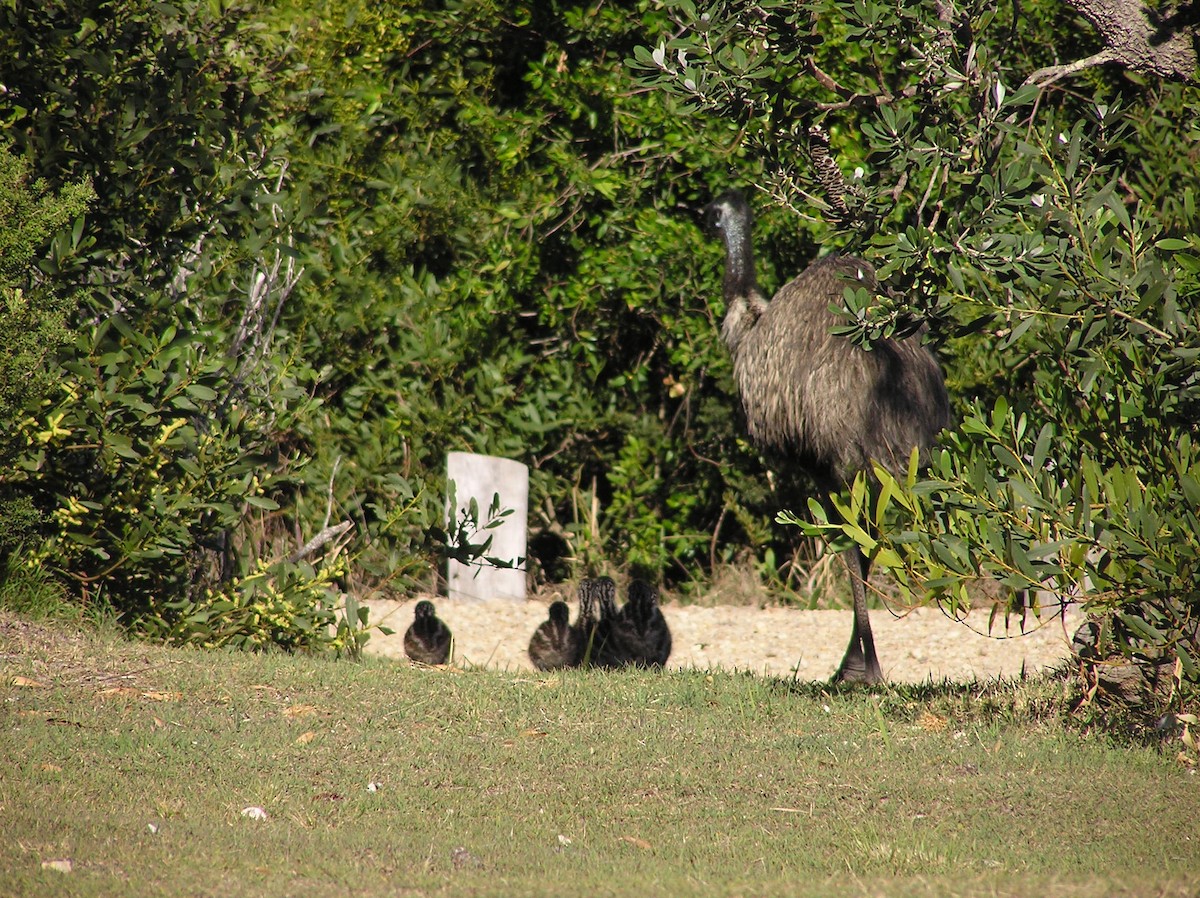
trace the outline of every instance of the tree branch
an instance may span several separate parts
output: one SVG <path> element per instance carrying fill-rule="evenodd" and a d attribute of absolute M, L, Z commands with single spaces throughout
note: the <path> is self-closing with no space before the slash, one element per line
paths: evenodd
<path fill-rule="evenodd" d="M 301 547 L 287 557 L 287 562 L 295 563 L 310 555 L 330 541 L 340 536 L 352 527 L 353 523 L 349 520 L 333 525 L 327 526 Z"/>
<path fill-rule="evenodd" d="M 1134 71 L 1151 74 L 1173 81 L 1195 82 L 1197 77 L 1197 38 L 1200 33 L 1196 14 L 1190 2 L 1168 3 L 1155 7 L 1139 0 L 1065 0 L 1094 26 L 1104 41 L 1105 49 L 1083 60 L 1037 70 L 1026 79 L 1026 84 L 1044 84 L 1095 65 L 1116 62 Z"/>
<path fill-rule="evenodd" d="M 1046 86 L 1059 79 L 1091 67 L 1120 61 L 1118 55 L 1108 47 L 1103 50 L 1083 59 L 1070 63 L 1045 67 L 1033 72 L 1025 79 L 1024 84 Z"/>

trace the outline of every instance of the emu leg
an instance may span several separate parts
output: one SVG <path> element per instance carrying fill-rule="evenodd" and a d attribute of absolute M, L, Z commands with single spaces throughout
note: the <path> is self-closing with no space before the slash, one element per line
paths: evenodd
<path fill-rule="evenodd" d="M 853 595 L 854 617 L 851 639 L 842 661 L 834 677 L 834 682 L 859 682 L 871 684 L 883 682 L 883 677 L 876 654 L 866 602 L 865 586 L 869 570 L 868 562 L 856 545 L 848 550 L 843 555 L 849 573 Z"/>

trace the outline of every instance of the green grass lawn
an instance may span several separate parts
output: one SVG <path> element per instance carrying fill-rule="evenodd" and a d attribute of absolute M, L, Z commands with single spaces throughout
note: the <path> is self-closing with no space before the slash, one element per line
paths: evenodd
<path fill-rule="evenodd" d="M 422 669 L 375 660 L 360 664 L 298 657 L 169 650 L 59 625 L 34 624 L 0 612 L 0 895 L 663 895 L 1197 895 L 1200 891 L 1200 782 L 1173 755 L 1061 728 L 1062 683 L 909 687 L 829 694 L 820 687 L 722 672 L 567 672 L 556 675 Z M 248 806 L 266 810 L 263 821 L 242 815 Z"/>

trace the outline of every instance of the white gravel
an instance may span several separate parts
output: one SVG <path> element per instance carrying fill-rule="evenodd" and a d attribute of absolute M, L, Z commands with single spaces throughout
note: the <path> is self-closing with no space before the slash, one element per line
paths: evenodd
<path fill-rule="evenodd" d="M 841 659 L 852 627 L 850 610 L 814 611 L 748 606 L 684 606 L 668 604 L 662 608 L 673 634 L 673 651 L 667 667 L 738 670 L 810 680 L 830 679 Z M 885 610 L 872 611 L 872 626 L 884 675 L 893 681 L 966 680 L 1018 675 L 1023 667 L 1029 672 L 1053 666 L 1068 656 L 1070 637 L 1083 618 L 1074 610 L 1065 619 L 1048 617 L 1042 622 L 1030 619 L 1022 636 L 1019 620 L 1010 621 L 1006 634 L 1004 618 L 998 618 L 993 637 L 987 636 L 988 610 L 973 611 L 966 624 L 950 620 L 937 608 L 922 608 L 897 616 Z M 521 601 L 455 601 L 437 597 L 415 596 L 404 601 L 369 600 L 371 623 L 382 623 L 395 631 L 390 637 L 374 632 L 366 651 L 403 659 L 402 639 L 418 599 L 431 598 L 454 635 L 454 664 L 509 670 L 533 670 L 527 655 L 528 638 L 547 615 L 548 599 L 542 597 Z"/>

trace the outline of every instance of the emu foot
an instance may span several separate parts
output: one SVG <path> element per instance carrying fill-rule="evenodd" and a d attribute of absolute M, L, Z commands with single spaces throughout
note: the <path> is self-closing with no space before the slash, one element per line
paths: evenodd
<path fill-rule="evenodd" d="M 872 651 L 869 655 L 864 653 L 861 645 L 856 642 L 852 642 L 831 681 L 835 684 L 861 684 L 872 685 L 884 682 L 884 678 L 877 659 Z"/>
<path fill-rule="evenodd" d="M 873 685 L 885 682 L 881 672 L 876 671 L 872 673 L 864 667 L 855 668 L 851 667 L 839 667 L 832 679 L 833 684 L 854 684 Z"/>

